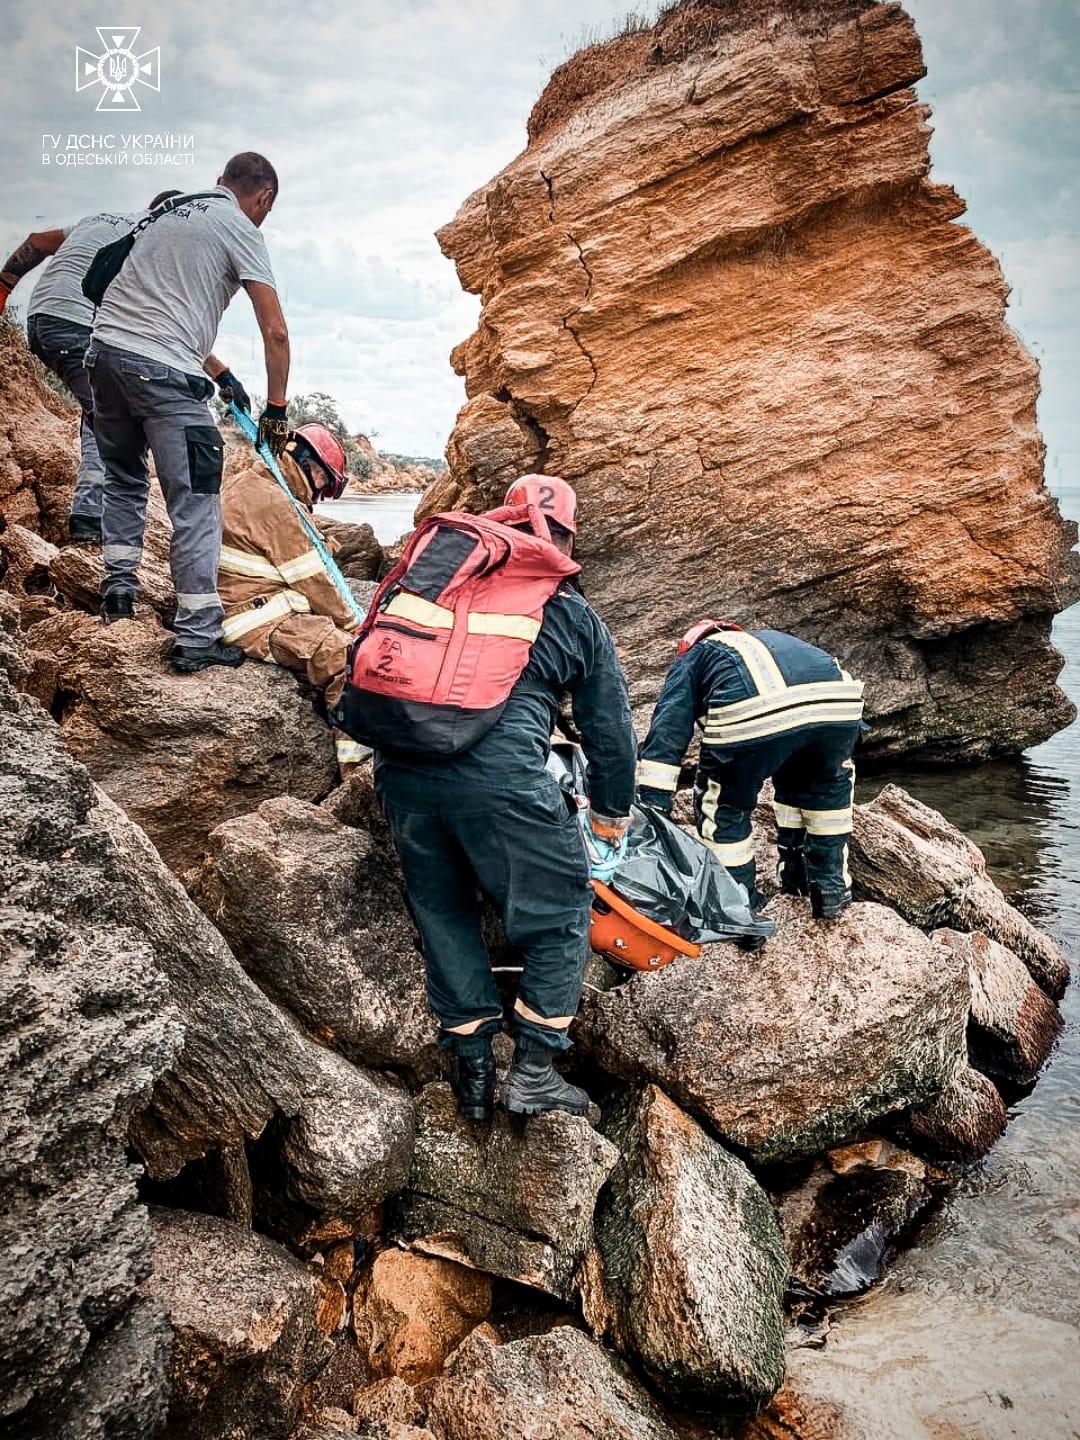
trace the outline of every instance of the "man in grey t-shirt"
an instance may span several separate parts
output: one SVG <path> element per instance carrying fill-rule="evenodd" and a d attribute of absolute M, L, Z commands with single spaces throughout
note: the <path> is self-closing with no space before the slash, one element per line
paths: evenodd
<path fill-rule="evenodd" d="M 260 437 L 279 450 L 287 440 L 286 397 L 290 343 L 260 227 L 278 194 L 277 174 L 265 157 L 249 151 L 230 159 L 216 186 L 159 215 L 138 234 L 124 264 L 107 288 L 96 316 L 86 362 L 93 394 L 96 438 L 106 468 L 102 522 L 104 570 L 101 615 L 107 623 L 131 617 L 137 592 L 149 481 L 147 457 L 151 450 L 172 523 L 171 569 L 177 597 L 171 664 L 182 673 L 243 662 L 244 651 L 222 642 L 222 608 L 216 587 L 221 538 L 220 493 L 224 444 L 205 404 L 213 389 L 209 376 L 225 382 L 224 366 L 210 351 L 222 314 L 239 287 L 247 289 L 264 340 L 268 402 L 260 421 Z"/>
<path fill-rule="evenodd" d="M 139 215 L 101 211 L 62 228 L 31 233 L 5 263 L 0 274 L 0 314 L 18 280 L 52 257 L 33 290 L 27 314 L 27 333 L 30 350 L 73 392 L 81 408 L 81 454 L 69 522 L 69 536 L 73 541 L 100 540 L 103 468 L 92 427 L 92 398 L 83 360 L 90 341 L 95 308 L 82 292 L 82 280 L 98 249 L 131 230 Z M 151 208 L 180 191 L 167 191 L 151 200 Z"/>

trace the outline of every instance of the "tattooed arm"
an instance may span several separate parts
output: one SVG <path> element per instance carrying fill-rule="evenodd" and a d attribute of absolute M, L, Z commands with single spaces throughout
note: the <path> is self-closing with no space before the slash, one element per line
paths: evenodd
<path fill-rule="evenodd" d="M 0 283 L 7 292 L 11 291 L 22 277 L 58 250 L 65 237 L 63 228 L 41 232 L 32 232 L 23 243 L 8 258 L 0 271 Z"/>

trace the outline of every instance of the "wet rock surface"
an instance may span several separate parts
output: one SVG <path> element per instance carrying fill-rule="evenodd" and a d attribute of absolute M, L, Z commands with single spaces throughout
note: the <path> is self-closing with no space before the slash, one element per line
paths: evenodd
<path fill-rule="evenodd" d="M 207 859 L 188 883 L 194 899 L 226 937 L 237 956 L 262 987 L 324 1041 L 358 1063 L 399 1066 L 428 1075 L 438 1072 L 433 1023 L 426 1005 L 423 962 L 416 949 L 414 928 L 405 908 L 392 845 L 368 778 L 358 775 L 334 803 L 349 806 L 350 825 L 341 824 L 330 811 L 291 797 L 276 798 L 214 830 L 209 838 Z"/>
<path fill-rule="evenodd" d="M 0 1014 L 0 1308 L 0 1430 L 21 1440 L 46 1434 L 81 1440 L 150 1430 L 165 1411 L 164 1355 L 167 1333 L 156 1307 L 137 1302 L 136 1287 L 149 1270 L 150 1227 L 135 1190 L 137 1171 L 125 1154 L 124 1133 L 129 1116 L 145 1104 L 155 1080 L 170 1065 L 182 1041 L 177 1017 L 145 936 L 114 913 L 110 884 L 110 837 L 95 807 L 95 788 L 86 770 L 66 753 L 54 725 L 32 700 L 16 695 L 0 672 Z"/>
<path fill-rule="evenodd" d="M 1037 365 L 1005 323 L 1006 284 L 996 260 L 958 220 L 964 201 L 929 178 L 929 113 L 912 88 L 925 72 L 916 29 L 902 8 L 859 0 L 823 4 L 677 5 L 649 31 L 586 49 L 556 72 L 534 111 L 529 147 L 468 199 L 438 237 L 466 289 L 483 299 L 478 328 L 452 356 L 469 396 L 447 448 L 450 473 L 435 483 L 419 512 L 497 504 L 511 474 L 540 469 L 569 478 L 583 500 L 580 545 L 592 596 L 635 661 L 632 697 L 642 710 L 654 700 L 676 636 L 707 607 L 741 623 L 790 630 L 822 645 L 868 682 L 872 753 L 953 759 L 1017 751 L 1068 722 L 1073 709 L 1054 684 L 1061 662 L 1049 644 L 1050 618 L 1077 594 L 1074 531 L 1042 484 L 1042 451 L 1035 420 Z M 666 562 L 651 578 L 640 557 L 656 548 Z"/>
<path fill-rule="evenodd" d="M 1005 1103 L 991 1080 L 965 1063 L 960 1066 L 948 1084 L 929 1101 L 902 1114 L 893 1121 L 891 1129 L 900 1141 L 932 1159 L 949 1160 L 966 1164 L 981 1158 L 1004 1133 L 1008 1119 Z"/>
<path fill-rule="evenodd" d="M 879 905 L 852 905 L 837 922 L 813 922 L 806 901 L 780 896 L 768 909 L 779 931 L 756 956 L 729 946 L 707 946 L 699 960 L 685 959 L 586 1000 L 580 1022 L 582 1040 L 605 1068 L 630 1080 L 643 1077 L 664 1088 L 675 1101 L 708 1122 L 720 1137 L 756 1161 L 768 1163 L 817 1152 L 870 1125 L 876 1118 L 929 1100 L 947 1084 L 964 1057 L 968 994 L 967 969 L 956 956 L 950 961 L 928 938 Z"/>
<path fill-rule="evenodd" d="M 422 1253 L 440 1256 L 558 1295 L 564 1295 L 592 1237 L 592 1219 L 597 1193 L 618 1159 L 617 1148 L 594 1131 L 585 1118 L 554 1112 L 524 1120 L 498 1110 L 491 1121 L 479 1123 L 460 1118 L 449 1084 L 428 1085 L 417 1100 L 417 1141 L 410 1183 L 394 1209 L 396 1227 Z"/>
<path fill-rule="evenodd" d="M 305 799 L 321 799 L 337 780 L 331 733 L 291 673 L 250 661 L 234 671 L 219 666 L 193 676 L 174 675 L 164 662 L 172 637 L 150 619 L 105 625 L 85 613 L 67 612 L 43 621 L 27 634 L 30 648 L 51 654 L 57 664 L 53 713 L 59 717 L 64 743 L 112 799 L 146 832 L 169 864 L 178 870 L 201 861 L 210 829 L 235 814 L 247 812 L 263 799 L 289 792 Z"/>
<path fill-rule="evenodd" d="M 327 1358 L 328 1346 L 314 1321 L 318 1286 L 303 1264 L 267 1238 L 213 1217 L 157 1209 L 154 1213 L 154 1270 L 143 1289 L 164 1304 L 173 1333 L 168 1424 L 162 1440 L 287 1440 L 298 1417 L 303 1387 Z"/>
<path fill-rule="evenodd" d="M 544 1432 L 561 1440 L 674 1440 L 675 1434 L 625 1367 L 576 1329 L 561 1327 L 543 1335 L 496 1347 L 477 1333 L 458 1350 L 445 1376 L 435 1381 L 427 1393 L 428 1425 L 441 1440 L 514 1440 Z"/>
<path fill-rule="evenodd" d="M 623 1096 L 604 1111 L 603 1130 L 622 1155 L 601 1193 L 595 1223 L 603 1296 L 586 1297 L 585 1314 L 595 1335 L 609 1329 L 612 1341 L 678 1404 L 720 1413 L 753 1413 L 769 1402 L 784 1374 L 783 1296 L 788 1276 L 788 1261 L 768 1198 L 746 1167 L 686 1116 L 655 1085 Z"/>

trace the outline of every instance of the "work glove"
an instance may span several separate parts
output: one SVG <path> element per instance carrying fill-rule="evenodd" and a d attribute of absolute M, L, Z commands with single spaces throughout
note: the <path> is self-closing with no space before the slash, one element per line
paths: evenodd
<path fill-rule="evenodd" d="M 589 877 L 609 885 L 625 857 L 627 850 L 627 834 L 631 817 L 611 817 L 600 815 L 590 809 L 583 818 L 583 833 L 589 865 Z"/>
<path fill-rule="evenodd" d="M 287 443 L 289 434 L 286 405 L 268 402 L 260 418 L 258 428 L 258 445 L 266 444 L 275 457 L 281 455 Z"/>
<path fill-rule="evenodd" d="M 242 384 L 229 368 L 225 368 L 215 378 L 221 399 L 226 405 L 233 401 L 238 408 L 250 414 L 251 404 L 250 397 Z"/>

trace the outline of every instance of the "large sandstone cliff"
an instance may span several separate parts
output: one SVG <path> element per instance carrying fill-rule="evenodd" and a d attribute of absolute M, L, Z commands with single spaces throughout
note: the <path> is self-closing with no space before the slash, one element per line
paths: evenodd
<path fill-rule="evenodd" d="M 452 356 L 469 394 L 447 448 L 450 471 L 427 495 L 420 511 L 492 504 L 517 472 L 538 469 L 570 478 L 584 502 L 580 549 L 589 588 L 632 664 L 634 698 L 643 713 L 654 698 L 678 632 L 704 613 L 791 630 L 830 649 L 868 681 L 871 754 L 971 759 L 1021 749 L 1067 723 L 1072 709 L 1054 683 L 1061 661 L 1048 642 L 1051 617 L 1077 594 L 1072 539 L 1042 481 L 1043 445 L 1036 426 L 1037 365 L 1005 322 L 1006 285 L 997 262 L 958 219 L 963 200 L 929 178 L 929 113 L 911 87 L 925 73 L 918 36 L 901 7 L 864 0 L 690 0 L 667 11 L 653 29 L 580 52 L 556 72 L 530 117 L 528 149 L 467 201 L 438 237 L 466 288 L 483 296 L 479 328 Z"/>

